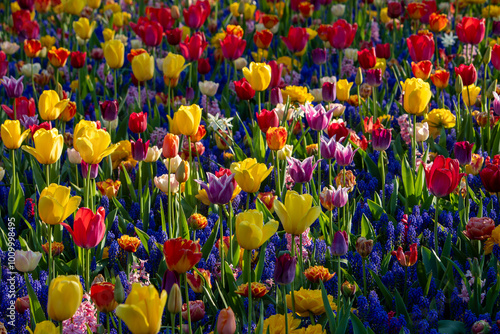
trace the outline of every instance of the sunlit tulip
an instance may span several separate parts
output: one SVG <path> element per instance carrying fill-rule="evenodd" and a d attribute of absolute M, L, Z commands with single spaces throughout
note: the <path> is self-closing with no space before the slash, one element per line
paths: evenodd
<path fill-rule="evenodd" d="M 64 48 L 60 48 L 52 47 L 53 48 L 48 51 L 48 58 L 50 62 L 55 68 L 64 67 L 68 58 L 70 54 L 70 51 Z"/>
<path fill-rule="evenodd" d="M 35 330 L 33 333 L 28 327 L 28 331 L 33 334 L 59 334 L 60 332 L 60 328 L 55 326 L 52 321 L 47 320 L 37 323 L 36 326 Z"/>
<path fill-rule="evenodd" d="M 97 310 L 104 313 L 109 313 L 115 310 L 118 305 L 117 301 L 115 300 L 114 295 L 115 285 L 109 282 L 100 282 L 93 284 L 90 291 L 90 295 L 92 300 L 96 306 Z"/>
<path fill-rule="evenodd" d="M 125 47 L 121 41 L 115 39 L 109 41 L 105 43 L 103 49 L 106 62 L 110 68 L 114 69 L 118 69 L 122 67 L 124 63 L 125 51 Z"/>
<path fill-rule="evenodd" d="M 180 238 L 170 239 L 165 242 L 163 246 L 163 251 L 168 269 L 177 273 L 182 274 L 187 272 L 201 260 L 202 256 L 200 245 L 196 242 L 178 237 Z"/>
<path fill-rule="evenodd" d="M 274 204 L 275 210 L 286 232 L 293 235 L 300 235 L 318 218 L 321 212 L 321 206 L 312 207 L 313 201 L 312 195 L 306 194 L 300 195 L 294 191 L 287 191 L 284 203 L 276 200 Z"/>
<path fill-rule="evenodd" d="M 169 53 L 163 61 L 163 74 L 166 84 L 172 87 L 176 86 L 178 79 L 181 73 L 187 66 L 185 63 L 185 59 L 182 55 L 178 55 L 173 53 Z"/>
<path fill-rule="evenodd" d="M 225 309 L 222 309 L 219 313 L 217 320 L 217 333 L 222 334 L 234 334 L 236 331 L 236 320 L 235 315 L 231 307 L 229 307 Z"/>
<path fill-rule="evenodd" d="M 263 91 L 267 89 L 271 81 L 271 67 L 264 63 L 258 63 L 252 62 L 250 64 L 250 68 L 243 68 L 243 74 L 250 84 L 252 88 L 256 91 Z"/>
<path fill-rule="evenodd" d="M 67 224 L 63 223 L 62 224 L 70 234 L 71 234 L 76 245 L 85 249 L 91 249 L 97 246 L 102 240 L 106 231 L 106 226 L 104 222 L 105 216 L 105 211 L 103 207 L 99 207 L 94 215 L 93 210 L 86 208 L 81 208 L 77 211 L 72 228 Z"/>
<path fill-rule="evenodd" d="M 108 179 L 105 181 L 97 182 L 96 184 L 97 188 L 101 194 L 102 196 L 106 196 L 111 199 L 112 198 L 116 197 L 120 188 L 121 184 L 120 180 L 114 181 L 112 179 Z"/>
<path fill-rule="evenodd" d="M 54 163 L 58 161 L 62 153 L 64 142 L 63 136 L 59 134 L 56 128 L 49 130 L 42 128 L 34 133 L 33 138 L 35 147 L 24 145 L 22 149 L 36 158 L 38 162 L 42 164 L 49 165 Z"/>
<path fill-rule="evenodd" d="M 277 231 L 279 225 L 274 219 L 265 224 L 263 222 L 263 214 L 257 210 L 248 210 L 237 215 L 235 221 L 236 235 L 238 243 L 243 249 L 250 250 L 257 249 Z"/>
<path fill-rule="evenodd" d="M 429 84 L 418 78 L 410 78 L 405 81 L 402 85 L 404 93 L 404 97 L 403 106 L 406 112 L 410 114 L 421 115 L 426 109 L 431 99 L 432 95 Z"/>
<path fill-rule="evenodd" d="M 5 147 L 8 149 L 18 149 L 31 132 L 29 130 L 21 131 L 21 126 L 19 120 L 6 120 L 1 127 L 1 138 Z"/>
<path fill-rule="evenodd" d="M 49 287 L 47 310 L 49 316 L 52 320 L 59 321 L 63 321 L 71 318 L 77 311 L 82 301 L 83 295 L 83 288 L 80 282 L 80 277 L 75 275 L 68 276 L 60 275 L 52 280 Z"/>
<path fill-rule="evenodd" d="M 231 172 L 235 175 L 234 178 L 242 190 L 248 193 L 254 193 L 258 191 L 263 180 L 266 179 L 273 169 L 273 167 L 268 169 L 266 165 L 262 163 L 257 163 L 257 160 L 254 158 L 248 158 L 240 162 L 234 162 L 231 166 Z"/>
<path fill-rule="evenodd" d="M 142 82 L 150 80 L 153 78 L 155 67 L 154 57 L 146 53 L 143 53 L 133 58 L 132 63 L 132 70 L 135 77 L 139 82 Z"/>
<path fill-rule="evenodd" d="M 77 36 L 83 40 L 89 40 L 96 26 L 96 22 L 94 20 L 91 24 L 88 19 L 84 17 L 79 17 L 81 18 L 77 21 L 73 21 L 73 28 Z"/>
<path fill-rule="evenodd" d="M 196 134 L 198 130 L 198 126 L 200 125 L 202 110 L 198 105 L 194 104 L 189 106 L 181 106 L 175 114 L 173 119 L 167 115 L 172 128 L 172 126 L 176 129 L 182 134 L 186 136 L 192 136 Z"/>
<path fill-rule="evenodd" d="M 31 272 L 36 269 L 40 260 L 43 254 L 39 252 L 34 252 L 30 250 L 26 251 L 16 250 L 14 257 L 15 257 L 15 266 L 18 271 L 24 273 Z"/>
<path fill-rule="evenodd" d="M 83 160 L 84 161 L 89 164 L 99 164 L 103 158 L 109 155 L 115 151 L 118 145 L 114 144 L 110 145 L 111 141 L 110 134 L 106 131 L 102 129 L 98 129 L 92 126 L 84 126 L 77 134 L 78 136 L 74 143 L 75 148 L 80 154 Z"/>
<path fill-rule="evenodd" d="M 60 186 L 53 183 L 41 192 L 38 207 L 38 213 L 41 220 L 45 223 L 51 225 L 56 225 L 61 223 L 69 217 L 78 207 L 81 201 L 81 197 L 77 196 L 70 196 L 70 187 Z"/>
<path fill-rule="evenodd" d="M 58 119 L 61 114 L 64 110 L 69 102 L 70 101 L 66 99 L 61 101 L 57 92 L 53 90 L 45 90 L 40 96 L 39 100 L 38 105 L 40 116 L 43 120 L 48 121 L 52 121 Z"/>

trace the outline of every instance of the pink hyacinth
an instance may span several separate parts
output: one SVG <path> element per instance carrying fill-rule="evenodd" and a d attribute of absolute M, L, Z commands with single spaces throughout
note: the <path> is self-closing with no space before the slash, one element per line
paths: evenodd
<path fill-rule="evenodd" d="M 63 334 L 87 334 L 87 324 L 92 332 L 97 332 L 99 326 L 97 323 L 96 313 L 96 309 L 90 298 L 89 294 L 84 294 L 82 303 L 78 309 L 73 317 L 67 320 L 63 321 Z"/>

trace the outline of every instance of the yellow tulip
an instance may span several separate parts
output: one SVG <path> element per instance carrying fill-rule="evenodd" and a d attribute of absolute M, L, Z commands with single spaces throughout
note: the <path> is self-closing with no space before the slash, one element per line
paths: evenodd
<path fill-rule="evenodd" d="M 288 322 L 288 329 L 289 333 L 297 334 L 299 330 L 298 329 L 301 323 L 301 319 L 294 317 L 291 313 L 287 313 L 288 321 L 285 320 L 284 315 L 280 314 L 275 314 L 264 320 L 263 328 L 263 332 L 266 333 L 269 331 L 269 334 L 281 334 L 286 333 L 286 325 Z"/>
<path fill-rule="evenodd" d="M 434 109 L 425 116 L 424 122 L 428 123 L 429 129 L 430 134 L 435 138 L 441 134 L 441 130 L 443 127 L 447 129 L 455 127 L 456 123 L 456 119 L 455 115 L 453 115 L 451 111 L 447 109 Z"/>
<path fill-rule="evenodd" d="M 75 275 L 64 276 L 66 275 L 60 275 L 51 281 L 49 288 L 47 310 L 49 316 L 52 320 L 59 321 L 63 321 L 71 318 L 77 311 L 82 301 L 83 295 L 83 288 L 80 282 L 80 277 Z"/>
<path fill-rule="evenodd" d="M 39 216 L 42 221 L 50 225 L 56 225 L 61 223 L 69 217 L 78 207 L 81 201 L 81 197 L 77 196 L 70 197 L 70 193 L 71 189 L 68 187 L 58 185 L 54 183 L 44 189 L 40 195 L 38 206 Z"/>
<path fill-rule="evenodd" d="M 464 86 L 462 92 L 462 99 L 465 104 L 469 107 L 475 104 L 477 100 L 477 98 L 481 91 L 481 87 L 477 87 L 473 84 L 469 86 Z"/>
<path fill-rule="evenodd" d="M 387 65 L 386 60 L 385 58 L 376 58 L 376 63 L 373 69 L 381 69 L 382 73 L 383 76 L 386 70 Z"/>
<path fill-rule="evenodd" d="M 84 17 L 81 17 L 78 21 L 74 21 L 73 24 L 73 28 L 77 36 L 83 40 L 89 40 L 96 26 L 96 22 L 94 20 L 91 24 L 88 19 Z"/>
<path fill-rule="evenodd" d="M 69 101 L 68 99 L 61 100 L 57 92 L 53 90 L 45 90 L 41 95 L 39 99 L 38 105 L 40 116 L 43 120 L 48 121 L 52 121 L 58 119 L 60 115 L 64 110 L 66 108 Z"/>
<path fill-rule="evenodd" d="M 170 86 L 175 87 L 176 84 L 181 72 L 188 66 L 185 63 L 185 59 L 182 55 L 178 55 L 173 53 L 169 53 L 165 58 L 163 62 L 163 75 L 166 83 Z"/>
<path fill-rule="evenodd" d="M 257 210 L 248 210 L 237 215 L 235 224 L 237 241 L 241 248 L 248 250 L 252 250 L 258 248 L 273 235 L 276 233 L 279 225 L 274 219 L 263 225 L 263 214 Z"/>
<path fill-rule="evenodd" d="M 105 42 L 109 41 L 114 39 L 115 33 L 115 31 L 111 29 L 107 28 L 103 30 L 103 35 Z"/>
<path fill-rule="evenodd" d="M 101 0 L 88 0 L 88 5 L 90 8 L 95 9 L 99 8 L 101 4 Z"/>
<path fill-rule="evenodd" d="M 122 67 L 124 63 L 124 56 L 125 48 L 123 44 L 120 40 L 109 40 L 104 45 L 104 56 L 109 67 L 113 69 L 118 69 Z"/>
<path fill-rule="evenodd" d="M 81 120 L 76 125 L 73 132 L 73 141 L 76 142 L 79 137 L 82 136 L 84 131 L 83 130 L 87 127 L 91 127 L 97 129 L 97 125 L 96 122 L 93 121 Z"/>
<path fill-rule="evenodd" d="M 115 151 L 117 147 L 116 145 L 111 145 L 111 139 L 109 133 L 102 129 L 98 129 L 91 126 L 86 126 L 77 132 L 77 139 L 73 141 L 75 149 L 80 153 L 82 160 L 89 164 L 97 164 L 101 162 L 103 158 L 109 155 Z"/>
<path fill-rule="evenodd" d="M 337 81 L 336 87 L 336 91 L 337 99 L 340 101 L 344 102 L 350 99 L 350 91 L 353 84 L 352 82 L 348 82 L 348 80 L 344 79 Z"/>
<path fill-rule="evenodd" d="M 78 15 L 80 15 L 82 11 L 86 4 L 86 0 L 64 0 L 62 4 L 65 12 L 69 14 Z"/>
<path fill-rule="evenodd" d="M 49 35 L 45 35 L 40 38 L 40 43 L 45 47 L 48 49 L 50 49 L 54 46 L 56 42 L 56 38 L 52 36 Z"/>
<path fill-rule="evenodd" d="M 155 64 L 154 57 L 149 55 L 148 53 L 143 53 L 134 57 L 132 61 L 132 70 L 134 75 L 139 82 L 142 82 L 150 80 L 153 78 L 155 68 Z"/>
<path fill-rule="evenodd" d="M 22 149 L 36 158 L 39 163 L 47 165 L 52 164 L 59 160 L 62 153 L 64 142 L 63 136 L 59 134 L 56 128 L 49 130 L 42 128 L 37 130 L 33 136 L 33 139 L 35 147 L 28 146 L 26 145 L 22 146 Z"/>
<path fill-rule="evenodd" d="M 298 315 L 302 317 L 306 317 L 309 316 L 309 311 L 315 315 L 322 315 L 325 311 L 325 307 L 322 296 L 322 290 L 311 290 L 302 288 L 298 291 L 295 291 L 294 295 L 295 305 L 295 310 Z M 329 295 L 328 294 L 327 298 L 333 310 L 336 310 L 336 306 L 333 301 L 333 296 Z M 290 294 L 286 296 L 287 304 L 288 308 L 291 309 L 292 305 L 291 295 Z"/>
<path fill-rule="evenodd" d="M 34 333 L 28 326 L 27 329 L 31 334 L 58 334 L 60 333 L 60 329 L 53 324 L 52 321 L 44 321 L 37 324 Z"/>
<path fill-rule="evenodd" d="M 271 79 L 271 67 L 264 63 L 260 63 L 250 62 L 250 68 L 247 67 L 243 68 L 243 74 L 250 84 L 252 88 L 256 91 L 263 91 L 267 89 L 270 83 Z"/>
<path fill-rule="evenodd" d="M 164 309 L 167 299 L 167 293 L 163 289 L 160 296 L 154 285 L 142 286 L 138 283 L 133 283 L 131 292 L 130 292 L 124 304 L 119 305 L 116 309 L 116 315 L 125 322 L 129 330 L 134 334 L 155 334 L 159 332 L 161 327 L 161 322 Z"/>
<path fill-rule="evenodd" d="M 285 198 L 285 204 L 279 201 L 274 201 L 274 208 L 286 232 L 293 235 L 300 235 L 318 218 L 321 212 L 320 206 L 312 207 L 313 196 L 306 194 L 300 195 L 294 191 L 288 191 Z"/>
<path fill-rule="evenodd" d="M 7 149 L 18 149 L 29 134 L 30 130 L 26 130 L 21 133 L 21 126 L 19 120 L 6 120 L 1 127 L 1 138 L 4 144 Z"/>
<path fill-rule="evenodd" d="M 389 23 L 392 19 L 388 17 L 388 8 L 386 7 L 384 8 L 382 8 L 380 12 L 380 18 L 381 22 L 385 24 Z"/>
<path fill-rule="evenodd" d="M 290 98 L 290 103 L 298 102 L 298 103 L 302 104 L 306 104 L 307 102 L 311 102 L 314 100 L 314 96 L 308 92 L 308 91 L 307 87 L 303 86 L 296 86 L 290 85 L 283 89 L 282 92 L 283 100 L 286 101 Z"/>
<path fill-rule="evenodd" d="M 426 82 L 419 78 L 410 78 L 405 81 L 402 86 L 404 93 L 404 97 L 403 106 L 406 112 L 413 115 L 421 115 L 427 108 L 429 103 L 432 96 L 429 83 Z"/>
<path fill-rule="evenodd" d="M 230 11 L 234 17 L 238 17 L 242 14 L 245 20 L 251 20 L 254 16 L 256 10 L 256 6 L 246 3 L 241 4 L 237 2 L 236 3 L 232 3 L 229 7 Z M 240 9 L 243 11 L 240 13 Z"/>
<path fill-rule="evenodd" d="M 234 178 L 243 191 L 250 193 L 254 193 L 258 191 L 262 182 L 272 171 L 273 167 L 269 168 L 263 163 L 257 163 L 257 160 L 254 158 L 248 158 L 240 162 L 233 162 L 230 168 L 232 173 L 235 175 Z"/>
<path fill-rule="evenodd" d="M 167 115 L 171 128 L 171 132 L 177 134 L 174 130 L 186 136 L 192 136 L 196 134 L 201 120 L 202 109 L 198 105 L 194 104 L 189 106 L 181 106 L 175 114 L 173 119 Z"/>

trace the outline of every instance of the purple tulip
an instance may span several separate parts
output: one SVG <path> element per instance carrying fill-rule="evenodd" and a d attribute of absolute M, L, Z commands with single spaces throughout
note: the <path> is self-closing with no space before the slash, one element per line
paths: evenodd
<path fill-rule="evenodd" d="M 320 147 L 321 157 L 327 160 L 330 160 L 335 158 L 335 153 L 337 145 L 336 136 L 336 135 L 329 139 L 328 139 L 324 137 L 321 137 L 321 142 Z"/>
<path fill-rule="evenodd" d="M 500 35 L 500 21 L 497 21 L 493 20 L 493 24 L 492 33 L 493 35 L 498 36 Z"/>
<path fill-rule="evenodd" d="M 367 69 L 365 73 L 365 81 L 369 86 L 374 87 L 379 87 L 382 83 L 382 73 L 381 69 Z"/>
<path fill-rule="evenodd" d="M 348 192 L 349 188 L 345 187 L 342 187 L 339 185 L 336 190 L 331 184 L 329 187 L 325 187 L 321 193 L 320 196 L 321 203 L 326 207 L 334 208 L 333 207 L 339 208 L 343 207 L 347 204 L 348 200 Z"/>
<path fill-rule="evenodd" d="M 106 121 L 110 122 L 116 120 L 118 115 L 118 102 L 114 100 L 110 100 L 112 101 L 107 101 L 99 102 L 102 118 Z"/>
<path fill-rule="evenodd" d="M 326 49 L 322 48 L 317 48 L 313 50 L 312 51 L 312 60 L 314 64 L 319 65 L 325 64 L 327 59 L 327 54 Z"/>
<path fill-rule="evenodd" d="M 373 149 L 380 152 L 380 151 L 384 151 L 388 149 L 389 148 L 391 143 L 392 137 L 391 129 L 375 129 L 372 133 L 372 145 Z"/>
<path fill-rule="evenodd" d="M 20 122 L 22 126 L 26 129 L 28 129 L 30 126 L 39 125 L 39 120 L 37 115 L 31 117 L 27 115 L 22 115 L 20 119 Z"/>
<path fill-rule="evenodd" d="M 284 253 L 277 258 L 275 267 L 274 276 L 274 281 L 279 284 L 286 285 L 292 283 L 295 277 L 296 265 L 297 261 L 296 257 L 291 257 L 289 253 Z"/>
<path fill-rule="evenodd" d="M 351 164 L 353 160 L 353 158 L 356 152 L 359 148 L 353 151 L 350 143 L 345 146 L 344 146 L 338 142 L 337 141 L 337 145 L 335 153 L 335 157 L 336 161 L 339 166 L 347 166 Z"/>
<path fill-rule="evenodd" d="M 347 233 L 344 231 L 337 231 L 334 236 L 333 242 L 331 246 L 331 252 L 333 256 L 342 256 L 346 254 L 348 250 L 348 240 Z"/>
<path fill-rule="evenodd" d="M 194 180 L 207 192 L 207 196 L 209 200 L 212 204 L 225 204 L 229 203 L 232 197 L 234 189 L 233 179 L 235 174 L 228 175 L 224 173 L 220 178 L 211 173 L 207 173 L 208 180 L 207 184 L 199 180 Z"/>
<path fill-rule="evenodd" d="M 322 105 L 319 104 L 313 107 L 309 104 L 305 106 L 300 106 L 305 113 L 306 118 L 309 126 L 312 130 L 321 131 L 325 129 L 328 125 L 332 117 L 333 109 L 327 112 Z"/>
<path fill-rule="evenodd" d="M 271 93 L 270 101 L 272 105 L 276 105 L 284 103 L 283 102 L 283 98 L 281 90 L 279 87 L 274 87 L 276 88 L 272 88 Z"/>
<path fill-rule="evenodd" d="M 186 88 L 186 90 L 185 97 L 187 101 L 192 101 L 194 98 L 194 89 L 191 87 L 190 87 Z"/>
<path fill-rule="evenodd" d="M 14 77 L 10 77 L 4 76 L 2 80 L 2 83 L 5 89 L 6 93 L 9 98 L 16 98 L 21 97 L 24 89 L 23 80 L 24 76 L 19 77 L 19 79 L 15 79 Z"/>
<path fill-rule="evenodd" d="M 333 102 L 336 98 L 336 84 L 331 82 L 324 82 L 322 86 L 322 95 L 323 101 L 328 102 Z"/>
<path fill-rule="evenodd" d="M 138 139 L 137 141 L 131 141 L 131 147 L 132 155 L 133 159 L 137 161 L 141 161 L 145 160 L 148 152 L 149 146 L 149 139 L 147 142 L 143 143 L 142 139 Z"/>
<path fill-rule="evenodd" d="M 295 183 L 307 183 L 311 181 L 313 172 L 317 165 L 319 161 L 317 161 L 314 165 L 312 164 L 313 156 L 311 156 L 301 161 L 292 157 L 287 158 L 289 165 L 289 173 L 291 177 Z"/>
<path fill-rule="evenodd" d="M 500 96 L 495 92 L 493 92 L 494 100 L 493 98 L 492 108 L 494 112 L 497 116 L 500 116 Z"/>
<path fill-rule="evenodd" d="M 99 164 L 94 164 L 90 165 L 86 163 L 86 162 L 82 160 L 81 165 L 82 178 L 87 179 L 88 173 L 90 168 L 90 179 L 94 179 L 97 177 L 99 168 Z"/>
<path fill-rule="evenodd" d="M 456 142 L 454 145 L 454 153 L 455 157 L 459 162 L 460 165 L 464 166 L 470 164 L 472 160 L 472 151 L 474 144 L 475 143 L 469 143 L 468 141 L 464 141 L 462 142 Z"/>
<path fill-rule="evenodd" d="M 167 269 L 164 274 L 163 276 L 162 283 L 161 288 L 162 286 L 162 290 L 165 290 L 169 294 L 171 289 L 174 284 L 178 284 L 179 286 L 179 275 L 175 272 Z"/>

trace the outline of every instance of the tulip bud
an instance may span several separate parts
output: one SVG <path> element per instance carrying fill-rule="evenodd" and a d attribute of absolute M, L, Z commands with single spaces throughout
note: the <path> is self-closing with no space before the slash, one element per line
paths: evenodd
<path fill-rule="evenodd" d="M 483 320 L 479 320 L 474 323 L 471 329 L 471 332 L 474 334 L 485 334 L 490 332 L 491 328 L 491 327 L 487 321 Z"/>
<path fill-rule="evenodd" d="M 125 300 L 125 294 L 123 285 L 119 276 L 117 274 L 116 279 L 114 293 L 114 299 L 120 304 L 122 304 Z"/>
<path fill-rule="evenodd" d="M 347 281 L 342 284 L 341 289 L 342 293 L 345 297 L 349 298 L 355 295 L 356 291 L 356 285 L 351 283 Z"/>
<path fill-rule="evenodd" d="M 363 82 L 363 76 L 361 68 L 359 67 L 355 78 L 355 82 L 357 86 L 360 86 Z"/>
<path fill-rule="evenodd" d="M 373 240 L 367 240 L 367 239 L 363 237 L 359 237 L 356 242 L 355 248 L 362 258 L 365 258 L 369 256 L 373 249 Z"/>
<path fill-rule="evenodd" d="M 190 172 L 190 168 L 188 163 L 184 160 L 183 160 L 177 169 L 175 173 L 175 177 L 177 181 L 177 182 L 182 183 L 186 182 L 188 180 Z"/>
<path fill-rule="evenodd" d="M 497 79 L 495 79 L 490 85 L 488 88 L 486 93 L 488 98 L 491 99 L 495 98 L 494 97 L 493 93 L 496 92 L 497 83 Z"/>
<path fill-rule="evenodd" d="M 0 166 L 0 182 L 2 181 L 5 175 L 5 170 L 4 168 Z"/>
<path fill-rule="evenodd" d="M 346 254 L 348 250 L 348 240 L 347 233 L 344 231 L 337 231 L 334 236 L 334 238 L 333 242 L 331 246 L 331 252 L 333 256 L 342 256 Z"/>
<path fill-rule="evenodd" d="M 328 82 L 324 82 L 322 86 L 322 97 L 325 102 L 333 102 L 336 98 L 336 84 L 334 83 Z"/>
<path fill-rule="evenodd" d="M 173 5 L 171 8 L 171 17 L 176 20 L 180 18 L 180 11 L 178 7 L 179 6 Z"/>
<path fill-rule="evenodd" d="M 271 90 L 271 104 L 274 105 L 282 104 L 283 102 L 283 98 L 281 90 L 279 87 L 276 87 Z"/>
<path fill-rule="evenodd" d="M 25 297 L 17 298 L 17 299 L 15 303 L 15 310 L 20 314 L 22 314 L 31 307 L 30 306 L 29 296 L 23 296 Z"/>
<path fill-rule="evenodd" d="M 295 278 L 295 273 L 297 260 L 296 257 L 291 257 L 289 253 L 284 253 L 278 257 L 276 262 L 274 274 L 274 279 L 276 283 L 284 285 L 290 284 Z"/>
<path fill-rule="evenodd" d="M 493 47 L 489 46 L 488 47 L 485 51 L 483 55 L 483 60 L 482 58 L 483 64 L 487 65 L 491 61 L 492 53 L 492 48 Z"/>
<path fill-rule="evenodd" d="M 226 309 L 222 309 L 219 314 L 217 321 L 217 333 L 222 334 L 234 334 L 236 331 L 236 322 L 235 315 L 230 306 Z"/>
<path fill-rule="evenodd" d="M 174 284 L 170 290 L 168 297 L 167 310 L 172 314 L 176 314 L 182 311 L 182 294 L 178 284 L 174 283 Z"/>
<path fill-rule="evenodd" d="M 481 269 L 477 258 L 472 259 L 472 263 L 470 259 L 469 260 L 472 276 L 476 279 L 481 279 Z"/>
<path fill-rule="evenodd" d="M 57 83 L 56 90 L 56 91 L 59 96 L 60 100 L 64 100 L 65 99 L 64 94 L 64 92 L 60 83 Z"/>
<path fill-rule="evenodd" d="M 457 93 L 461 93 L 463 89 L 463 81 L 460 75 L 459 74 L 456 78 L 455 86 L 455 90 Z"/>

